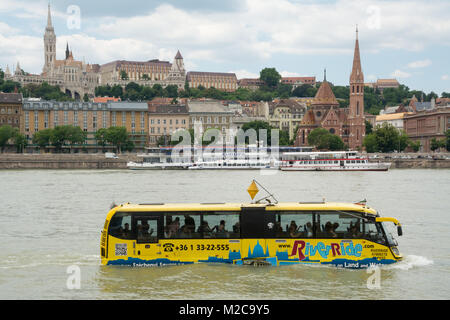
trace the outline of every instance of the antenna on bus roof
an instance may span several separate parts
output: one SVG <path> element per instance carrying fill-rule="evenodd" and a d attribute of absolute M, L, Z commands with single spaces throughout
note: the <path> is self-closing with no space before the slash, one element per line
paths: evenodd
<path fill-rule="evenodd" d="M 265 191 L 269 194 L 268 195 L 260 199 L 255 201 L 254 203 L 259 203 L 264 200 L 266 200 L 269 204 L 273 204 L 272 203 L 269 198 L 272 198 L 274 202 L 274 204 L 277 204 L 278 202 L 273 193 L 271 193 L 258 182 L 254 179 L 253 179 L 252 183 L 249 188 L 248 191 L 253 199 L 256 194 L 256 193 L 260 190 L 256 187 L 259 186 Z"/>

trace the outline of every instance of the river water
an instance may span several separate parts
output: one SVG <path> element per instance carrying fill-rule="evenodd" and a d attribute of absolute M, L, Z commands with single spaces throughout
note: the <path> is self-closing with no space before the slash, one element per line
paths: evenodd
<path fill-rule="evenodd" d="M 257 171 L 142 171 L 120 170 L 19 170 L 0 171 L 0 232 L 1 236 L 0 267 L 0 299 L 233 299 L 450 299 L 450 170 L 426 169 L 399 169 L 386 172 L 277 172 L 271 176 Z M 392 232 L 398 240 L 404 261 L 380 269 L 379 288 L 368 288 L 367 281 L 373 274 L 363 270 L 350 270 L 331 267 L 298 265 L 278 267 L 258 267 L 215 264 L 203 264 L 150 268 L 137 268 L 101 266 L 99 251 L 100 234 L 107 213 L 112 203 L 175 202 L 249 202 L 250 198 L 246 191 L 253 178 L 273 192 L 279 201 L 338 201 L 353 202 L 364 199 L 383 216 L 393 216 L 402 222 L 404 235 L 398 238 L 392 225 Z M 68 281 L 74 266 L 79 271 L 81 287 L 73 289 Z"/>

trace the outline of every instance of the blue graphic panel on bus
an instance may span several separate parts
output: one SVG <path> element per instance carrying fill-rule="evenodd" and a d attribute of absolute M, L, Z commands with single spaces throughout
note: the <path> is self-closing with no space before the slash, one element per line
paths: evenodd
<path fill-rule="evenodd" d="M 368 258 L 360 260 L 339 259 L 335 259 L 329 262 L 322 262 L 322 264 L 327 265 L 333 265 L 337 267 L 349 268 L 353 269 L 368 268 L 375 265 L 384 265 L 391 264 L 396 262 L 396 260 L 388 259 L 383 259 L 379 260 L 375 258 Z"/>
<path fill-rule="evenodd" d="M 268 247 L 266 247 L 266 253 L 265 253 L 263 248 L 259 243 L 259 241 L 258 240 L 256 244 L 253 248 L 253 251 L 249 245 L 248 252 L 248 258 L 252 258 L 267 257 L 270 255 L 268 253 L 269 251 Z"/>
<path fill-rule="evenodd" d="M 172 260 L 162 258 L 158 259 L 144 260 L 146 259 L 131 258 L 131 257 L 127 259 L 123 259 L 113 260 L 108 262 L 108 265 L 126 265 L 136 267 L 148 267 L 159 266 L 174 265 L 193 264 L 193 262 L 172 261 Z"/>

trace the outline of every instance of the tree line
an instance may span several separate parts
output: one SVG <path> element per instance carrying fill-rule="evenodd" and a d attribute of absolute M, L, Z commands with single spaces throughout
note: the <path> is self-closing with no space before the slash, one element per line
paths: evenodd
<path fill-rule="evenodd" d="M 63 125 L 37 131 L 32 138 L 32 143 L 42 150 L 46 150 L 51 145 L 57 153 L 61 152 L 65 149 L 69 149 L 69 153 L 74 148 L 84 148 L 86 145 L 87 133 L 77 126 L 67 125 Z M 96 142 L 105 152 L 105 147 L 113 147 L 116 152 L 127 151 L 132 151 L 135 146 L 128 134 L 125 127 L 111 127 L 107 128 L 102 128 L 97 131 L 94 136 Z M 28 140 L 23 134 L 19 133 L 19 129 L 13 128 L 9 125 L 0 126 L 0 148 L 2 153 L 6 146 L 11 144 L 16 146 L 18 153 L 23 152 L 28 145 Z"/>
<path fill-rule="evenodd" d="M 415 152 L 419 152 L 421 145 L 420 141 L 412 141 L 403 130 L 399 130 L 389 123 L 384 123 L 380 126 L 379 124 L 375 129 L 367 131 L 363 143 L 363 145 L 368 153 L 373 153 L 380 152 L 387 153 L 396 151 L 398 152 L 402 152 L 408 147 Z M 430 142 L 430 150 L 435 151 L 444 148 L 448 151 L 450 151 L 450 130 L 447 130 L 445 139 L 440 139 L 432 138 Z"/>

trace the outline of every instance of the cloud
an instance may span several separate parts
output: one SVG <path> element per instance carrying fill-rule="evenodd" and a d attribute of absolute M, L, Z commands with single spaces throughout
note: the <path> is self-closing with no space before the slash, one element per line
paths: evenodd
<path fill-rule="evenodd" d="M 396 78 L 407 78 L 411 77 L 411 74 L 400 70 L 398 69 L 393 72 L 392 72 L 390 76 Z"/>
<path fill-rule="evenodd" d="M 447 75 L 442 75 L 441 79 L 445 81 L 449 79 L 449 75 L 445 74 Z"/>
<path fill-rule="evenodd" d="M 241 69 L 241 70 L 232 71 L 228 71 L 231 73 L 235 73 L 238 79 L 251 78 L 259 78 L 259 74 L 255 73 L 245 70 Z"/>
<path fill-rule="evenodd" d="M 57 37 L 58 60 L 63 58 L 66 40 L 73 50 L 76 60 L 85 57 L 86 62 L 103 64 L 117 59 L 146 60 L 157 58 L 171 61 L 179 48 L 184 58 L 187 71 L 207 65 L 221 66 L 223 71 L 235 69 L 243 75 L 256 75 L 247 69 L 250 64 L 256 70 L 255 65 L 263 66 L 279 57 L 297 56 L 301 62 L 302 55 L 344 55 L 352 58 L 355 35 L 354 28 L 358 23 L 361 53 L 399 50 L 420 51 L 429 47 L 450 45 L 450 21 L 447 17 L 450 7 L 450 2 L 445 0 L 429 2 L 416 0 L 408 1 L 344 0 L 322 1 L 251 0 L 234 1 L 234 5 L 220 5 L 204 0 L 197 1 L 193 8 L 180 0 L 165 2 L 161 0 L 143 6 L 142 10 L 122 9 L 124 4 L 114 0 L 106 12 L 96 8 L 106 6 L 106 1 L 92 3 L 90 8 L 86 0 L 79 0 L 82 16 L 82 30 L 69 30 L 63 27 L 66 23 L 67 14 L 64 5 L 72 1 L 65 0 L 51 7 Z M 19 58 L 25 69 L 40 73 L 43 63 L 43 48 L 42 35 L 46 21 L 47 1 L 26 1 L 0 0 L 0 39 L 12 47 L 6 48 L 3 42 L 0 48 L 0 63 L 15 63 Z M 15 17 L 22 13 L 22 19 L 16 18 L 22 27 L 13 34 L 6 32 L 7 28 L 17 29 L 19 24 L 11 24 L 7 20 L 10 16 Z M 425 60 L 408 63 L 408 68 L 414 68 L 432 62 Z M 29 32 L 39 22 L 42 30 L 32 38 Z M 35 47 L 23 50 L 25 36 Z M 410 73 L 398 70 L 393 72 L 401 77 L 411 77 Z M 131 0 L 128 6 L 134 6 Z M 410 27 L 414 20 L 414 28 Z"/>
<path fill-rule="evenodd" d="M 408 64 L 408 68 L 423 68 L 431 65 L 432 63 L 432 61 L 428 59 L 424 60 L 421 60 L 412 62 Z"/>

